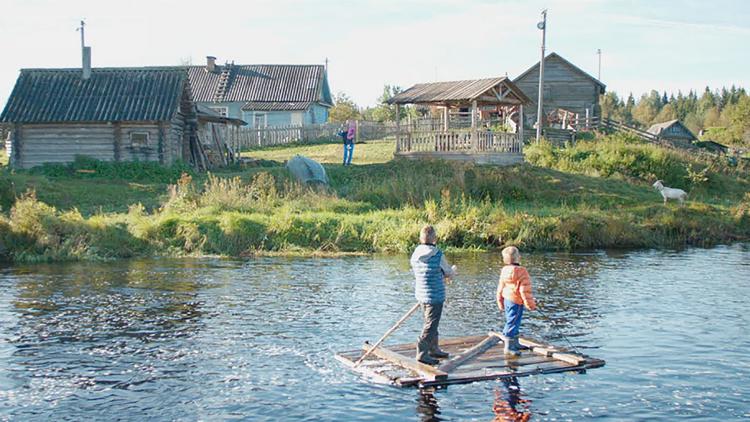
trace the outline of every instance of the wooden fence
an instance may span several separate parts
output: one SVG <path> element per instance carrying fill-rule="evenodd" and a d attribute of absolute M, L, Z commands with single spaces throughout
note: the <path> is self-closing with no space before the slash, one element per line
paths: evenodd
<path fill-rule="evenodd" d="M 325 123 L 323 124 L 279 126 L 261 128 L 241 127 L 233 127 L 228 135 L 228 142 L 232 149 L 239 152 L 257 148 L 294 143 L 302 143 L 320 141 L 336 141 L 341 139 L 338 134 L 342 129 L 342 125 L 335 123 Z M 396 132 L 396 123 L 387 122 L 357 121 L 357 136 L 356 141 L 372 140 L 395 136 Z"/>
<path fill-rule="evenodd" d="M 484 130 L 450 130 L 448 131 L 404 131 L 397 138 L 397 153 L 432 152 L 459 153 L 522 153 L 522 142 L 518 133 L 493 132 Z"/>

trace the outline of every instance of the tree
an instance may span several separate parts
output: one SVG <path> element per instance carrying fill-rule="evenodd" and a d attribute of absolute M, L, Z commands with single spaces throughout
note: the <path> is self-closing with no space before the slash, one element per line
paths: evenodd
<path fill-rule="evenodd" d="M 388 104 L 388 100 L 389 100 L 402 91 L 402 90 L 399 86 L 384 85 L 383 94 L 378 99 L 378 106 L 371 110 L 371 119 L 381 122 L 388 121 L 396 121 L 396 105 Z M 408 111 L 406 107 L 401 107 L 401 119 L 407 116 Z"/>
<path fill-rule="evenodd" d="M 608 118 L 621 119 L 623 105 L 621 101 L 615 92 L 608 92 L 600 97 L 599 103 L 601 108 L 601 115 Z"/>
<path fill-rule="evenodd" d="M 329 110 L 329 122 L 344 122 L 351 119 L 360 119 L 361 117 L 358 106 L 345 94 L 343 92 L 339 92 L 335 97 L 335 105 Z"/>
<path fill-rule="evenodd" d="M 655 117 L 652 121 L 652 123 L 658 123 L 673 120 L 678 118 L 675 108 L 672 104 L 668 104 L 662 108 L 662 109 Z"/>
<path fill-rule="evenodd" d="M 654 121 L 654 119 L 661 110 L 661 97 L 657 91 L 653 90 L 648 95 L 644 94 L 633 109 L 633 118 L 639 123 L 644 126 L 650 126 Z"/>
<path fill-rule="evenodd" d="M 746 95 L 738 99 L 737 103 L 727 108 L 728 118 L 727 135 L 732 143 L 740 144 L 746 146 L 750 146 L 750 97 Z"/>

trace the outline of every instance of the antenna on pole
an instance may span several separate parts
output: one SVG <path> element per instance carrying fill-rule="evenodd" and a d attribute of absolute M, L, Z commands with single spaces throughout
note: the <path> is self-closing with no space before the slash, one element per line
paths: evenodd
<path fill-rule="evenodd" d="M 598 75 L 597 79 L 601 80 L 601 53 L 602 55 L 601 49 L 597 49 L 598 61 Z"/>
<path fill-rule="evenodd" d="M 91 75 L 91 48 L 86 46 L 85 45 L 85 21 L 83 18 L 80 22 L 80 27 L 75 30 L 80 31 L 81 37 L 82 66 L 82 79 L 85 80 L 89 79 Z"/>
<path fill-rule="evenodd" d="M 545 44 L 546 42 L 546 31 L 547 9 L 544 9 L 541 13 L 543 18 L 544 19 L 537 24 L 538 29 L 542 30 L 541 58 L 540 62 L 539 73 L 538 101 L 537 118 L 536 139 L 537 143 L 540 139 L 542 134 L 543 110 L 543 99 L 544 77 Z"/>
<path fill-rule="evenodd" d="M 80 22 L 80 27 L 75 30 L 78 31 L 79 31 L 81 36 L 81 48 L 83 49 L 85 46 L 85 38 L 84 34 L 85 22 L 83 19 Z"/>

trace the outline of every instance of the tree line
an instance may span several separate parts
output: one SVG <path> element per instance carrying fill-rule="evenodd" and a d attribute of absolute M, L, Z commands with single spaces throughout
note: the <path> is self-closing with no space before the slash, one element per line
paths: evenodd
<path fill-rule="evenodd" d="M 712 90 L 707 86 L 700 96 L 692 90 L 686 94 L 679 92 L 675 95 L 654 90 L 644 94 L 636 101 L 632 93 L 625 99 L 620 98 L 615 92 L 609 92 L 599 97 L 602 116 L 646 129 L 653 124 L 678 119 L 703 140 L 715 140 L 723 144 L 750 147 L 750 97 L 745 89 L 733 87 Z"/>

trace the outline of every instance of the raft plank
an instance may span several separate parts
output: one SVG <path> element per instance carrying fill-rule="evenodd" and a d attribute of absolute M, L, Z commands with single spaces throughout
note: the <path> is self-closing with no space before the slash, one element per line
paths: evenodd
<path fill-rule="evenodd" d="M 429 380 L 437 380 L 447 378 L 448 374 L 445 372 L 420 362 L 415 359 L 409 357 L 379 346 L 372 350 L 371 354 L 373 354 L 383 359 L 414 371 Z M 372 345 L 366 344 L 363 347 L 365 351 L 369 351 Z"/>
<path fill-rule="evenodd" d="M 446 372 L 450 372 L 460 365 L 479 354 L 483 353 L 497 344 L 500 340 L 499 338 L 490 335 L 483 340 L 467 350 L 452 359 L 440 364 L 439 369 Z"/>
<path fill-rule="evenodd" d="M 563 372 L 578 372 L 605 365 L 604 361 L 576 353 L 531 338 L 521 338 L 520 343 L 528 348 L 523 350 L 520 357 L 506 357 L 503 352 L 502 337 L 491 331 L 487 336 L 468 336 L 457 338 L 447 338 L 440 342 L 441 348 L 455 356 L 450 360 L 445 360 L 439 368 L 419 363 L 410 355 L 416 352 L 414 343 L 398 344 L 387 348 L 379 347 L 356 368 L 353 364 L 364 354 L 363 350 L 353 350 L 337 353 L 336 359 L 375 382 L 385 382 L 401 387 L 418 386 L 441 386 L 504 378 Z M 365 343 L 364 350 L 368 350 L 372 347 Z"/>

